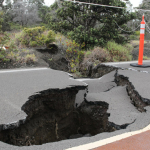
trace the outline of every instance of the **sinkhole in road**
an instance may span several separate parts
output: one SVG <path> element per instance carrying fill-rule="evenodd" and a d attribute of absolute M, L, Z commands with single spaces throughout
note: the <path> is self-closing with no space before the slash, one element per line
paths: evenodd
<path fill-rule="evenodd" d="M 36 95 L 30 96 L 28 101 L 22 106 L 22 110 L 28 115 L 24 123 L 17 125 L 12 128 L 11 124 L 5 128 L 0 128 L 0 141 L 13 145 L 20 146 L 40 145 L 46 143 L 58 141 L 75 138 L 89 136 L 93 136 L 100 133 L 105 132 L 112 132 L 116 130 L 124 129 L 130 124 L 116 125 L 115 123 L 107 121 L 110 115 L 107 111 L 109 104 L 105 102 L 101 101 L 97 101 L 93 102 L 87 101 L 84 96 L 84 100 L 79 107 L 74 107 L 76 95 L 80 89 L 85 89 L 85 87 L 72 87 L 64 89 L 52 89 L 46 90 L 41 92 Z M 141 102 L 139 95 L 133 96 L 134 92 L 133 90 L 133 86 L 129 83 L 127 79 L 122 78 L 122 76 L 116 76 L 116 84 L 121 85 L 127 84 L 127 91 L 130 96 L 134 102 L 134 105 L 143 113 L 145 104 Z"/>
<path fill-rule="evenodd" d="M 69 88 L 61 90 L 58 89 L 45 91 L 40 94 L 29 97 L 29 101 L 28 101 L 22 106 L 22 110 L 28 115 L 24 123 L 20 124 L 20 125 L 12 128 L 11 124 L 4 129 L 0 131 L 0 141 L 13 145 L 20 146 L 40 145 L 46 143 L 58 141 L 80 137 L 87 136 L 92 136 L 104 132 L 109 132 L 114 131 L 114 126 L 108 122 L 109 113 L 107 113 L 108 105 L 106 102 L 89 102 L 84 100 L 80 106 L 76 108 L 74 107 L 75 99 L 76 95 L 80 89 L 75 87 L 73 88 Z"/>

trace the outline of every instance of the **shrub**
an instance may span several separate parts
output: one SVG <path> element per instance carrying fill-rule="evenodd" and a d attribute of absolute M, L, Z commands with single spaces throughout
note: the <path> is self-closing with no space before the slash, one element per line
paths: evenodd
<path fill-rule="evenodd" d="M 144 56 L 143 55 L 143 60 L 150 60 L 150 57 Z"/>
<path fill-rule="evenodd" d="M 36 41 L 30 41 L 29 45 L 30 47 L 34 47 L 38 45 Z"/>
<path fill-rule="evenodd" d="M 58 48 L 62 54 L 67 59 L 69 63 L 70 69 L 69 71 L 71 72 L 75 72 L 79 70 L 79 66 L 80 64 L 83 60 L 84 56 L 84 51 L 80 50 L 85 46 L 85 43 L 82 43 L 81 45 L 77 43 L 73 40 L 73 41 L 66 37 L 58 33 L 56 36 L 56 43 L 58 47 Z"/>
<path fill-rule="evenodd" d="M 17 61 L 20 59 L 19 54 L 12 51 L 9 53 L 7 54 L 9 55 L 7 55 L 10 60 Z"/>
<path fill-rule="evenodd" d="M 138 36 L 140 36 L 140 31 L 135 31 L 135 35 Z"/>
<path fill-rule="evenodd" d="M 27 64 L 28 64 L 36 62 L 36 58 L 35 54 L 27 54 L 25 58 L 26 65 Z"/>
<path fill-rule="evenodd" d="M 118 44 L 113 41 L 109 41 L 106 46 L 106 48 L 108 51 L 110 55 L 111 59 L 111 61 L 130 61 L 132 59 L 131 52 L 127 47 L 123 46 Z"/>
<path fill-rule="evenodd" d="M 10 60 L 7 58 L 7 52 L 3 49 L 3 45 L 4 47 L 5 45 L 9 40 L 9 37 L 7 33 L 2 31 L 1 26 L 2 28 L 3 18 L 3 13 L 4 12 L 0 11 L 0 62 L 5 62 Z"/>
<path fill-rule="evenodd" d="M 11 22 L 10 25 L 10 30 L 19 30 L 23 29 L 21 25 L 17 24 L 18 23 Z"/>
<path fill-rule="evenodd" d="M 89 55 L 93 52 L 90 51 L 86 51 L 88 52 L 85 52 L 85 57 L 91 56 Z"/>
<path fill-rule="evenodd" d="M 103 48 L 99 47 L 95 47 L 94 49 L 85 53 L 84 59 L 81 65 L 80 66 L 80 70 L 82 73 L 82 75 L 86 76 L 87 74 L 88 69 L 89 71 L 89 67 L 90 65 L 95 66 L 99 64 L 100 63 L 110 61 L 111 59 L 109 52 Z M 88 56 L 87 54 L 88 52 Z"/>
<path fill-rule="evenodd" d="M 95 47 L 93 51 L 92 52 L 92 56 L 94 63 L 96 60 L 99 61 L 101 64 L 101 62 L 105 62 L 110 61 L 110 55 L 108 51 L 103 48 L 99 47 Z"/>
<path fill-rule="evenodd" d="M 56 36 L 54 32 L 51 30 L 50 30 L 47 35 L 47 36 L 45 40 L 45 44 L 48 45 L 53 42 L 55 41 L 55 36 Z"/>
<path fill-rule="evenodd" d="M 44 34 L 41 34 L 45 31 L 45 27 L 37 27 L 33 28 L 24 28 L 23 32 L 18 37 L 16 41 L 19 46 L 19 43 L 22 43 L 20 44 L 27 46 L 25 47 L 30 47 L 41 46 L 45 45 L 45 40 L 46 38 Z"/>

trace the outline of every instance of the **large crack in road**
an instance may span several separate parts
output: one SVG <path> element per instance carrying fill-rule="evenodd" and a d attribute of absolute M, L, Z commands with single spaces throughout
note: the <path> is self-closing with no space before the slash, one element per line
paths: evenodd
<path fill-rule="evenodd" d="M 24 111 L 27 115 L 26 119 L 21 120 L 17 122 L 8 124 L 0 124 L 0 140 L 6 143 L 13 145 L 21 146 L 40 145 L 46 143 L 58 141 L 80 137 L 91 137 L 95 135 L 104 135 L 105 132 L 111 132 L 108 136 L 115 130 L 114 134 L 117 130 L 126 129 L 129 129 L 137 123 L 141 117 L 141 112 L 145 113 L 149 104 L 149 101 L 147 93 L 143 95 L 137 87 L 136 83 L 134 80 L 135 76 L 138 76 L 137 71 L 134 75 L 134 72 L 127 72 L 130 70 L 123 70 L 111 71 L 117 69 L 112 67 L 110 73 L 110 67 L 106 71 L 107 73 L 100 79 L 96 79 L 84 80 L 85 83 L 88 84 L 88 88 L 85 91 L 86 86 L 77 85 L 62 89 L 50 89 L 39 92 L 34 95 L 29 97 L 27 102 L 22 106 L 22 111 Z M 145 78 L 148 75 L 144 74 Z"/>

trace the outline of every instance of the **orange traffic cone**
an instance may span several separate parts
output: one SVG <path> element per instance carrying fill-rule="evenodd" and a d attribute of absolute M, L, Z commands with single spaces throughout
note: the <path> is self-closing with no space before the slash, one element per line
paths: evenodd
<path fill-rule="evenodd" d="M 144 67 L 142 68 L 150 67 L 150 65 L 143 65 L 143 58 L 144 46 L 144 42 L 145 30 L 145 26 L 144 15 L 143 15 L 141 24 L 140 29 L 140 36 L 139 51 L 138 64 L 130 64 L 131 66 L 136 67 Z"/>

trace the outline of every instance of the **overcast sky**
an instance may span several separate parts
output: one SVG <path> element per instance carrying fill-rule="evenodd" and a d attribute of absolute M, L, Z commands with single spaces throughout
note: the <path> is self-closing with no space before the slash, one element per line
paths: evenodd
<path fill-rule="evenodd" d="M 133 5 L 133 7 L 137 7 L 141 2 L 143 0 L 130 0 L 130 1 Z M 54 0 L 44 0 L 46 5 L 50 6 L 52 4 L 56 1 Z"/>

